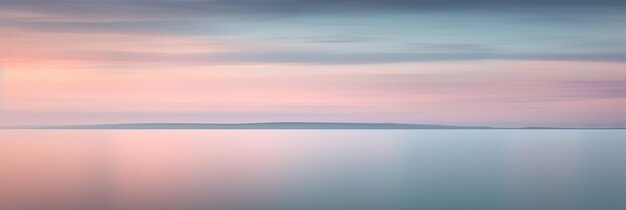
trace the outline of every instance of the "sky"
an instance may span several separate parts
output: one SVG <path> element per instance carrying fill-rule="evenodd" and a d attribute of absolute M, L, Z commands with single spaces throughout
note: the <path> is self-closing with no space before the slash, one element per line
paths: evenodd
<path fill-rule="evenodd" d="M 342 0 L 168 0 L 0 0 L 0 125 L 37 125 L 159 122 L 195 122 L 218 123 L 286 121 L 363 122 L 387 122 L 501 126 L 626 127 L 626 1 L 616 0 L 446 0 Z"/>

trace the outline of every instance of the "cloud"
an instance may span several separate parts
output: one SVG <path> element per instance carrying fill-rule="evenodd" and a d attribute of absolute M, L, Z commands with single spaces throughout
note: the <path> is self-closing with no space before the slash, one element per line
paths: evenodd
<path fill-rule="evenodd" d="M 463 43 L 414 43 L 408 45 L 415 50 L 431 52 L 453 52 L 457 51 L 470 52 L 493 52 L 495 49 L 491 46 L 485 44 Z"/>
<path fill-rule="evenodd" d="M 64 59 L 90 61 L 98 63 L 124 63 L 128 64 L 137 63 L 162 64 L 189 65 L 234 64 L 248 64 L 271 63 L 327 65 L 370 64 L 397 63 L 426 62 L 461 61 L 492 60 L 531 60 L 554 61 L 586 61 L 609 62 L 626 62 L 626 53 L 513 53 L 491 52 L 461 52 L 427 53 L 412 52 L 402 53 L 395 52 L 383 53 L 342 53 L 307 51 L 245 51 L 198 53 L 163 53 L 141 52 L 107 51 L 79 52 L 78 53 L 60 54 L 56 58 L 53 54 L 49 59 Z"/>
<path fill-rule="evenodd" d="M 89 18 L 105 17 L 110 18 L 176 18 L 223 15 L 235 15 L 242 16 L 263 14 L 268 15 L 298 15 L 310 13 L 318 13 L 337 12 L 341 13 L 352 12 L 362 13 L 367 12 L 415 12 L 453 10 L 481 10 L 485 9 L 502 10 L 526 10 L 530 9 L 541 10 L 572 8 L 626 8 L 626 1 L 616 0 L 528 0 L 524 1 L 514 0 L 449 0 L 445 1 L 437 0 L 350 0 L 337 1 L 333 0 L 319 0 L 315 1 L 307 0 L 108 0 L 104 1 L 72 0 L 49 1 L 37 0 L 0 0 L 0 5 L 6 10 L 29 11 L 36 13 Z"/>
<path fill-rule="evenodd" d="M 582 53 L 570 53 L 548 54 L 539 53 L 533 54 L 524 54 L 489 52 L 474 52 L 470 53 L 466 52 L 434 53 L 333 53 L 307 52 L 266 52 L 264 53 L 239 53 L 221 54 L 215 55 L 220 60 L 238 62 L 262 62 L 295 63 L 328 64 L 362 64 L 385 63 L 416 62 L 458 61 L 477 60 L 538 60 L 561 61 L 597 61 L 620 62 L 626 62 L 626 53 L 607 53 L 603 54 L 597 53 L 588 54 Z M 211 55 L 206 56 L 211 58 Z"/>
<path fill-rule="evenodd" d="M 206 23 L 201 27 L 196 26 L 193 21 L 159 20 L 151 20 L 147 21 L 96 21 L 98 22 L 88 21 L 83 22 L 77 21 L 7 21 L 2 25 L 18 28 L 25 30 L 44 32 L 75 33 L 113 33 L 136 34 L 163 34 L 182 35 L 205 34 L 210 34 L 218 32 L 217 29 L 207 26 Z"/>
<path fill-rule="evenodd" d="M 363 0 L 330 1 L 278 0 L 114 0 L 99 1 L 79 0 L 44 1 L 36 0 L 0 0 L 0 27 L 17 29 L 25 34 L 35 32 L 39 34 L 54 33 L 99 34 L 167 35 L 182 36 L 197 35 L 206 39 L 246 46 L 238 51 L 214 53 L 201 53 L 206 50 L 194 48 L 193 53 L 168 48 L 151 51 L 144 49 L 122 49 L 126 45 L 141 42 L 140 38 L 125 41 L 93 39 L 82 37 L 74 41 L 78 47 L 90 42 L 116 43 L 115 47 L 100 45 L 91 49 L 73 47 L 46 49 L 46 52 L 59 53 L 56 57 L 129 63 L 138 62 L 192 64 L 238 63 L 361 64 L 482 60 L 537 60 L 626 62 L 626 52 L 618 47 L 623 45 L 622 30 L 614 29 L 625 16 L 605 12 L 626 9 L 626 2 L 613 0 L 534 0 L 524 1 L 502 0 L 479 0 L 475 1 L 455 0 L 389 0 L 385 1 Z M 534 16 L 513 17 L 502 11 L 524 9 L 538 9 L 547 15 L 551 9 L 575 8 L 593 15 L 593 22 L 582 22 L 578 19 L 571 19 L 577 26 L 546 21 L 537 22 Z M 490 9 L 494 9 L 492 13 L 484 14 L 468 12 L 449 13 L 433 15 L 404 15 L 394 13 L 399 11 L 413 12 L 467 9 Z M 267 15 L 275 18 L 284 15 L 297 15 L 317 13 L 316 17 L 273 19 L 255 18 Z M 254 16 L 254 18 L 228 18 L 224 16 Z M 391 12 L 386 15 L 362 15 L 378 12 Z M 603 40 L 603 42 L 584 45 L 590 40 Z M 47 37 L 38 43 L 55 42 Z M 24 41 L 23 45 L 30 45 L 32 41 Z M 584 16 L 578 12 L 571 16 Z M 351 12 L 361 13 L 354 16 Z"/>

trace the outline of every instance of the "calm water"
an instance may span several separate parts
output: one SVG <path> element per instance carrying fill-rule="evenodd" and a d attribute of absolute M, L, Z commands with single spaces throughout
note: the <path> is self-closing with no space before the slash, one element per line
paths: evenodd
<path fill-rule="evenodd" d="M 0 130 L 0 210 L 106 210 L 110 209 L 131 210 L 299 210 L 402 209 L 445 210 L 449 209 L 470 210 L 621 210 L 626 209 L 626 131 L 620 130 L 145 130 L 103 130 L 99 131 L 79 130 Z"/>

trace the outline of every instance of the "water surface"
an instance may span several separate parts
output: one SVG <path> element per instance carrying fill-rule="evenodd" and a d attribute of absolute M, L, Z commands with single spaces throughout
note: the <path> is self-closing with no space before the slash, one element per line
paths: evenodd
<path fill-rule="evenodd" d="M 445 210 L 449 209 L 506 210 L 574 210 L 578 209 L 605 210 L 626 209 L 626 131 L 620 130 L 0 130 L 0 209 L 15 210 L 114 210 L 252 210 L 265 209 L 280 210 L 421 209 Z"/>

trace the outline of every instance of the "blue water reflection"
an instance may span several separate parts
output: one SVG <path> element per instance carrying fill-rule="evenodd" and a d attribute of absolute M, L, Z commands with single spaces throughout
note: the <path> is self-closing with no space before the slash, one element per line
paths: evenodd
<path fill-rule="evenodd" d="M 2 130 L 0 137 L 0 208 L 13 210 L 54 209 L 186 210 L 205 209 L 211 210 L 280 209 L 290 210 L 409 209 L 551 210 L 562 209 L 570 210 L 583 209 L 603 210 L 626 209 L 626 131 L 618 130 L 244 130 L 102 130 L 98 131 L 78 130 Z"/>

